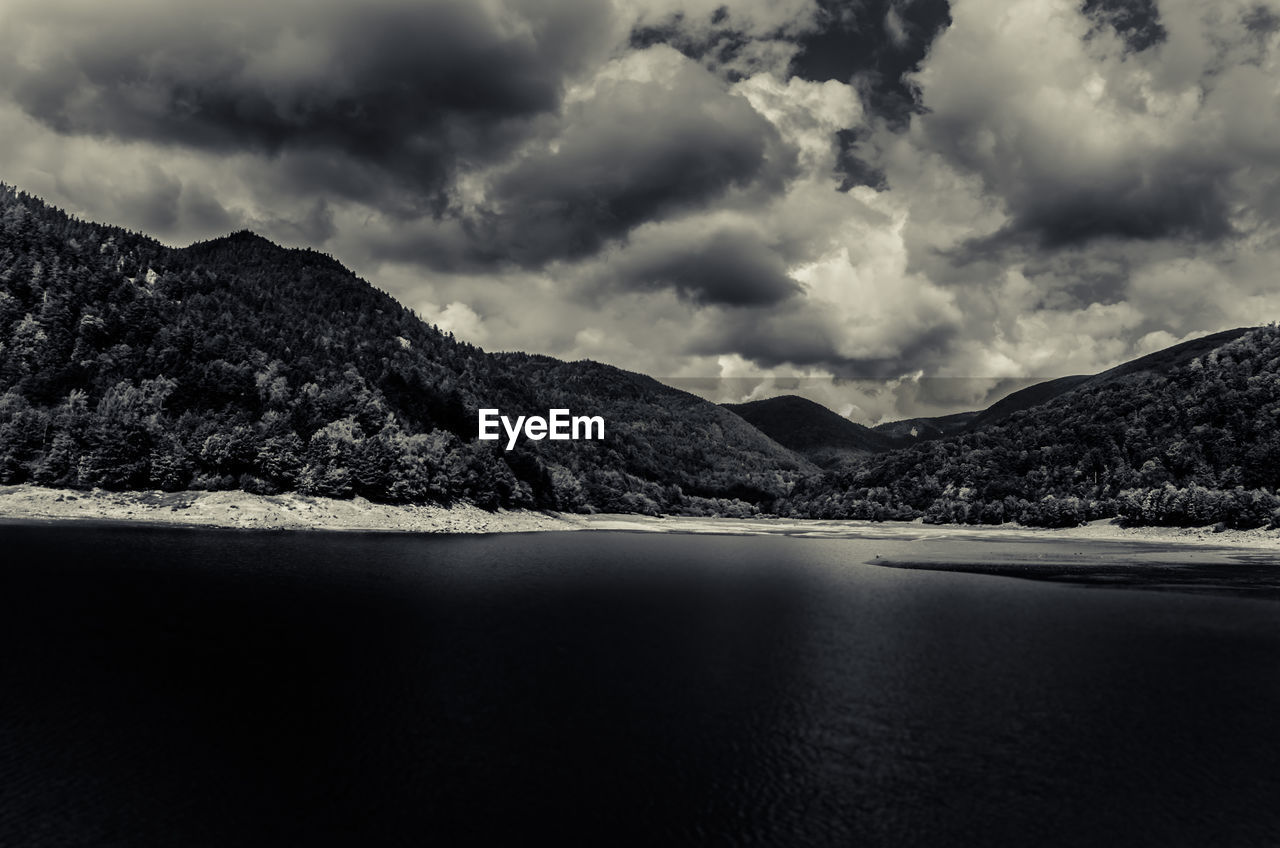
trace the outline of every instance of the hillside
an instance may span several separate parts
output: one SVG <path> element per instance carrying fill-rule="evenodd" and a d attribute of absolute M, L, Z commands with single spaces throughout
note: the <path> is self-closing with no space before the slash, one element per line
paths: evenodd
<path fill-rule="evenodd" d="M 914 418 L 882 423 L 871 429 L 886 439 L 892 448 L 904 447 L 915 443 L 944 437 L 964 430 L 970 421 L 981 413 L 976 411 L 968 411 L 943 416 Z"/>
<path fill-rule="evenodd" d="M 1093 375 L 1071 375 L 1038 383 L 1011 393 L 988 407 L 971 415 L 958 432 L 973 431 L 1005 420 L 1017 412 L 1044 404 L 1064 394 L 1093 379 Z"/>
<path fill-rule="evenodd" d="M 863 425 L 851 421 L 817 403 L 792 394 L 768 399 L 724 406 L 782 445 L 804 456 L 821 467 L 831 468 L 892 448 L 891 440 Z"/>
<path fill-rule="evenodd" d="M 228 490 L 363 498 L 382 503 L 453 503 L 586 511 L 743 515 L 770 509 L 789 516 L 1065 525 L 1116 514 L 1131 523 L 1255 527 L 1280 522 L 1274 490 L 1280 483 L 1280 331 L 1273 326 L 1228 331 L 1169 348 L 1094 376 L 1061 378 L 1018 391 L 981 412 L 899 422 L 869 430 L 802 398 L 787 397 L 723 408 L 635 373 L 592 362 L 568 362 L 521 353 L 490 354 L 442 333 L 323 253 L 285 249 L 248 232 L 174 249 L 138 233 L 77 220 L 9 187 L 0 187 L 0 485 L 28 482 L 63 488 Z M 476 410 L 488 407 L 519 416 L 559 408 L 605 417 L 608 437 L 601 441 L 524 441 L 514 450 L 476 439 Z"/>
<path fill-rule="evenodd" d="M 1236 328 L 1191 340 L 1124 363 L 1109 370 L 1092 375 L 1072 375 L 1040 382 L 1011 393 L 985 409 L 929 418 L 917 418 L 884 423 L 872 428 L 879 434 L 890 437 L 892 447 L 904 447 L 914 443 L 941 438 L 963 432 L 971 432 L 1004 421 L 1017 412 L 1046 403 L 1081 386 L 1095 386 L 1140 372 L 1164 373 L 1245 334 L 1251 328 Z"/>
<path fill-rule="evenodd" d="M 882 453 L 993 426 L 1007 420 L 1016 413 L 1045 404 L 1082 386 L 1097 386 L 1142 372 L 1165 373 L 1249 332 L 1249 328 L 1238 328 L 1191 340 L 1136 359 L 1094 375 L 1073 375 L 1037 383 L 1011 393 L 985 409 L 932 417 L 923 417 L 887 422 L 869 428 L 846 419 L 819 404 L 796 396 L 785 396 L 741 404 L 724 404 L 776 441 L 829 470 L 860 461 L 870 454 Z"/>
<path fill-rule="evenodd" d="M 1280 523 L 1274 491 L 1280 484 L 1280 329 L 1273 325 L 1249 330 L 1235 330 L 1170 349 L 1098 375 L 1044 403 L 1013 412 L 1002 421 L 978 429 L 873 457 L 856 469 L 805 482 L 778 508 L 787 515 L 828 518 L 915 518 L 938 522 L 998 523 L 1009 520 L 1055 527 L 1115 514 L 1132 523 L 1198 525 L 1222 522 L 1225 526 L 1245 528 Z"/>
<path fill-rule="evenodd" d="M 323 253 L 283 249 L 247 231 L 178 250 L 122 229 L 79 221 L 9 187 L 0 187 L 0 482 L 117 489 L 243 489 L 264 494 L 280 491 L 405 503 L 468 501 L 483 506 L 532 506 L 574 510 L 720 512 L 743 513 L 784 493 L 814 466 L 719 407 L 648 378 L 592 362 L 567 363 L 523 354 L 491 355 L 442 333 Z M 494 407 L 508 414 L 543 414 L 553 406 L 606 418 L 604 441 L 524 441 L 513 451 L 477 439 L 476 409 Z"/>
<path fill-rule="evenodd" d="M 1004 421 L 1017 412 L 1040 405 L 1082 386 L 1097 386 L 1142 372 L 1165 374 L 1249 332 L 1251 328 L 1237 328 L 1212 334 L 1175 345 L 1121 364 L 1113 368 L 1094 375 L 1073 375 L 1043 382 L 1012 393 L 976 415 L 968 422 L 965 429 L 971 431 Z"/>

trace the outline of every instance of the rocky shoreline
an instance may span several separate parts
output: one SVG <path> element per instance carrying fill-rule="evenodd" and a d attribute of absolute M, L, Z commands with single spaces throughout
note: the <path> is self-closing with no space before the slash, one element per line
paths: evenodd
<path fill-rule="evenodd" d="M 919 523 L 801 520 L 769 518 L 742 519 L 628 515 L 581 515 L 519 510 L 486 511 L 465 503 L 448 507 L 376 504 L 364 499 L 336 500 L 289 493 L 267 496 L 238 491 L 128 492 L 64 490 L 25 485 L 0 487 L 0 519 L 52 521 L 69 520 L 98 520 L 241 529 L 362 531 L 469 534 L 585 530 L 704 533 L 741 535 L 780 534 L 812 538 L 848 537 L 940 541 L 950 539 L 1111 541 L 1258 549 L 1280 551 L 1280 531 L 1254 530 L 1213 532 L 1212 528 L 1122 527 L 1105 519 L 1067 529 L 1040 529 L 1011 524 L 999 526 L 929 525 Z"/>
<path fill-rule="evenodd" d="M 113 520 L 171 525 L 253 529 L 303 530 L 394 531 L 429 533 L 488 533 L 578 529 L 577 517 L 530 511 L 487 511 L 465 504 L 448 507 L 375 504 L 362 498 L 338 500 L 289 493 L 267 496 L 237 491 L 188 491 L 169 493 L 158 491 L 113 492 L 97 489 L 88 491 L 52 489 L 28 485 L 0 487 L 0 518 L 32 520 Z"/>

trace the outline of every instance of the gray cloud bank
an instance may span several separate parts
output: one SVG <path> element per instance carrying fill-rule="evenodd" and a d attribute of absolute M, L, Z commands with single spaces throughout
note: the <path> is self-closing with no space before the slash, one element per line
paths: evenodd
<path fill-rule="evenodd" d="M 600 359 L 690 384 L 717 400 L 739 400 L 796 387 L 863 422 L 977 406 L 1021 380 L 1097 369 L 1189 336 L 1280 317 L 1274 270 L 1280 257 L 1280 7 L 1274 0 L 1199 4 L 1185 0 L 741 0 L 483 0 L 176 3 L 11 0 L 0 8 L 0 177 L 81 213 L 183 242 L 249 226 L 283 242 L 323 247 L 439 324 L 485 346 Z"/>

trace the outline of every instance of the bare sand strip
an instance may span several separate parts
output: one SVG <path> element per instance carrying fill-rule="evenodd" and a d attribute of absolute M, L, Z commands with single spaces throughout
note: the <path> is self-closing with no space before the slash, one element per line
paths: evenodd
<path fill-rule="evenodd" d="M 396 506 L 372 503 L 361 498 L 338 500 L 290 494 L 266 496 L 237 491 L 168 493 L 157 491 L 127 492 L 57 490 L 29 485 L 0 487 L 0 518 L 14 520 L 115 520 L 173 525 L 253 529 L 375 531 L 430 533 L 482 533 L 587 530 L 748 535 L 777 534 L 808 538 L 854 538 L 909 542 L 987 541 L 1061 541 L 1142 542 L 1164 545 L 1242 548 L 1280 551 L 1280 531 L 1257 530 L 1213 532 L 1211 528 L 1124 528 L 1103 519 L 1077 528 L 1048 530 L 1010 524 L 988 527 L 887 522 L 799 520 L 768 518 L 741 519 L 623 515 L 581 515 L 517 510 L 489 512 L 467 504 L 450 506 Z"/>
<path fill-rule="evenodd" d="M 487 533 L 579 529 L 578 517 L 531 511 L 505 511 L 489 512 L 470 505 L 440 506 L 396 506 L 373 503 L 362 498 L 340 500 L 289 494 L 266 496 L 237 491 L 168 493 L 157 491 L 124 492 L 59 490 L 27 485 L 0 487 L 0 518 L 30 520 L 63 520 L 68 519 L 113 520 L 170 525 L 254 529 L 303 530 L 392 531 L 428 533 Z"/>

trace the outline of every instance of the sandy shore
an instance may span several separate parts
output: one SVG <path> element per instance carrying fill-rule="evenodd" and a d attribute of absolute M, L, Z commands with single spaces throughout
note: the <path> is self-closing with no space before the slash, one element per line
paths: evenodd
<path fill-rule="evenodd" d="M 516 510 L 489 512 L 470 505 L 440 506 L 396 506 L 376 504 L 363 499 L 336 500 L 291 494 L 265 496 L 239 492 L 124 492 L 59 490 L 27 485 L 0 487 L 0 518 L 23 520 L 121 520 L 176 525 L 256 529 L 384 531 L 431 533 L 480 533 L 587 530 L 732 534 L 736 535 L 777 534 L 811 538 L 856 538 L 907 541 L 982 540 L 1107 541 L 1257 549 L 1280 552 L 1280 531 L 1257 530 L 1213 532 L 1211 528 L 1123 528 L 1105 519 L 1075 528 L 1047 530 L 1010 524 L 994 527 L 885 522 L 669 517 L 656 518 L 634 515 L 578 515 Z"/>
<path fill-rule="evenodd" d="M 1196 528 L 1149 527 L 1124 528 L 1108 519 L 1098 520 L 1079 527 L 1054 529 L 1026 527 L 1013 523 L 998 526 L 928 525 L 919 520 L 912 522 L 891 522 L 800 520 L 767 518 L 741 519 L 698 518 L 670 516 L 659 519 L 633 515 L 569 516 L 582 522 L 584 528 L 660 532 L 726 533 L 739 535 L 776 534 L 813 538 L 857 538 L 902 541 L 986 540 L 1135 542 L 1164 545 L 1241 548 L 1280 551 L 1280 531 L 1256 530 L 1215 532 L 1211 526 Z"/>
<path fill-rule="evenodd" d="M 264 496 L 238 491 L 207 492 L 195 491 L 168 493 L 157 491 L 127 492 L 57 490 L 27 485 L 0 487 L 0 518 L 48 520 L 76 519 L 133 521 L 157 524 L 255 529 L 394 531 L 430 533 L 484 533 L 579 529 L 579 517 L 529 511 L 486 511 L 470 505 L 441 506 L 395 506 L 373 503 L 363 499 L 338 500 L 291 494 Z"/>

